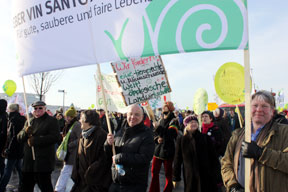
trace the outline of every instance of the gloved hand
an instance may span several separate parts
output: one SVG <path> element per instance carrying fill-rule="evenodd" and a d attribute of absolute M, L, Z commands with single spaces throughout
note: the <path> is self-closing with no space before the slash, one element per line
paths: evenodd
<path fill-rule="evenodd" d="M 25 128 L 25 132 L 29 135 L 32 135 L 33 131 L 33 130 L 32 126 L 28 126 Z"/>
<path fill-rule="evenodd" d="M 243 141 L 242 144 L 242 153 L 243 157 L 248 158 L 253 158 L 257 160 L 259 159 L 262 154 L 264 149 L 260 147 L 256 144 L 257 143 L 253 141 L 250 143 Z"/>
<path fill-rule="evenodd" d="M 233 184 L 230 188 L 229 192 L 244 192 L 245 190 L 244 189 L 240 184 L 236 183 L 237 184 Z"/>
<path fill-rule="evenodd" d="M 28 138 L 27 142 L 30 147 L 33 146 L 34 146 L 34 137 L 32 136 Z"/>

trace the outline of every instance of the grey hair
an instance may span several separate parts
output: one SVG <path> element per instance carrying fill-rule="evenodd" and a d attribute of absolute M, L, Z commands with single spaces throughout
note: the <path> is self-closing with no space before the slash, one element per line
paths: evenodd
<path fill-rule="evenodd" d="M 15 103 L 11 103 L 8 107 L 8 109 L 12 112 L 19 112 L 19 105 Z"/>
<path fill-rule="evenodd" d="M 274 109 L 275 107 L 275 99 L 271 92 L 265 90 L 262 90 L 258 91 L 252 95 L 252 99 L 250 100 L 253 100 L 257 98 L 262 99 L 267 103 L 270 104 L 271 108 Z"/>

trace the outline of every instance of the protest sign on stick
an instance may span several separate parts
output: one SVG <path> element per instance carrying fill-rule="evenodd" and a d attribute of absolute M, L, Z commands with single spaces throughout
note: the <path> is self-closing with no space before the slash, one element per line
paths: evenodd
<path fill-rule="evenodd" d="M 243 103 L 245 100 L 245 82 L 244 67 L 241 65 L 237 63 L 233 62 L 229 62 L 224 64 L 217 70 L 214 81 L 215 89 L 218 96 L 225 102 L 229 104 L 236 105 Z M 241 114 L 239 112 L 238 114 L 238 119 L 242 128 L 241 118 Z"/>
<path fill-rule="evenodd" d="M 107 108 L 106 96 L 104 91 L 102 91 L 102 95 L 103 99 L 104 107 L 105 112 L 106 120 L 108 126 L 108 130 L 110 134 L 113 134 L 112 131 L 110 122 Z M 99 77 L 103 76 L 101 74 L 100 64 L 97 64 L 98 74 Z M 116 155 L 116 152 L 114 142 L 112 145 L 112 149 L 113 155 Z M 98 78 L 100 79 L 100 86 L 103 87 L 104 87 L 103 84 L 102 78 Z"/>
<path fill-rule="evenodd" d="M 194 96 L 193 103 L 193 109 L 195 113 L 198 117 L 199 125 L 202 125 L 201 118 L 201 114 L 206 110 L 208 103 L 208 96 L 207 91 L 203 88 L 198 88 Z M 201 126 L 199 126 L 199 129 L 201 129 Z"/>
<path fill-rule="evenodd" d="M 115 75 L 113 74 L 103 74 L 102 72 L 101 76 L 103 84 L 103 89 L 100 83 L 100 77 L 99 75 L 95 75 L 96 85 L 96 108 L 99 109 L 101 108 L 104 109 L 104 99 L 102 95 L 102 91 L 104 90 L 106 99 L 107 107 L 108 110 L 111 111 L 124 113 L 126 109 L 126 106 L 124 102 L 124 97 L 123 99 L 121 88 L 120 88 Z"/>
<path fill-rule="evenodd" d="M 117 79 L 120 86 L 122 87 L 123 95 L 124 96 L 126 105 L 131 105 L 131 104 L 144 102 L 154 98 L 158 98 L 161 95 L 171 92 L 171 90 L 163 63 L 159 56 L 149 56 L 151 57 L 139 58 L 132 58 L 126 61 L 116 62 L 111 63 L 112 66 L 115 73 L 117 73 Z"/>

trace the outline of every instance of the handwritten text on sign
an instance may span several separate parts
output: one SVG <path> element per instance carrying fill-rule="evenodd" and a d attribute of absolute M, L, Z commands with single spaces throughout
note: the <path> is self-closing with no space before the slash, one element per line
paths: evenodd
<path fill-rule="evenodd" d="M 161 95 L 165 94 L 171 91 L 163 64 L 159 56 L 151 56 L 150 57 L 142 58 L 138 59 L 132 58 L 126 61 L 116 62 L 112 63 L 113 71 L 117 73 L 117 79 L 123 90 L 123 95 L 125 99 L 126 104 L 129 105 L 141 102 L 146 101 L 153 98 L 157 98 Z"/>
<path fill-rule="evenodd" d="M 124 112 L 125 112 L 125 106 L 126 108 L 121 92 L 121 88 L 120 88 L 116 79 L 115 75 L 111 75 L 103 74 L 102 72 L 102 80 L 104 88 L 104 90 L 106 98 L 107 108 L 109 111 Z M 104 99 L 102 95 L 102 92 L 103 90 L 101 86 L 99 74 L 95 77 L 96 81 L 96 85 L 97 89 L 96 96 L 97 101 L 96 106 L 97 109 L 101 109 L 100 108 L 104 109 Z"/>

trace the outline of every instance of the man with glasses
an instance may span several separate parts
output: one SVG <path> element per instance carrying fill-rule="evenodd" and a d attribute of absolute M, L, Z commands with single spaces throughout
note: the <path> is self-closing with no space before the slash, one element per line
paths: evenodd
<path fill-rule="evenodd" d="M 20 191 L 27 192 L 33 192 L 35 184 L 37 184 L 42 192 L 53 192 L 53 187 L 51 181 L 51 173 L 54 169 L 55 165 L 55 144 L 61 139 L 58 124 L 56 119 L 48 115 L 46 111 L 46 104 L 42 101 L 38 101 L 31 104 L 34 109 L 33 115 L 34 117 L 30 119 L 30 127 L 27 122 L 24 127 L 20 132 L 17 137 L 19 142 L 24 144 L 24 153 L 22 170 L 23 172 L 23 182 L 21 187 L 20 185 Z M 35 158 L 33 161 L 32 150 L 33 146 L 35 154 Z"/>

